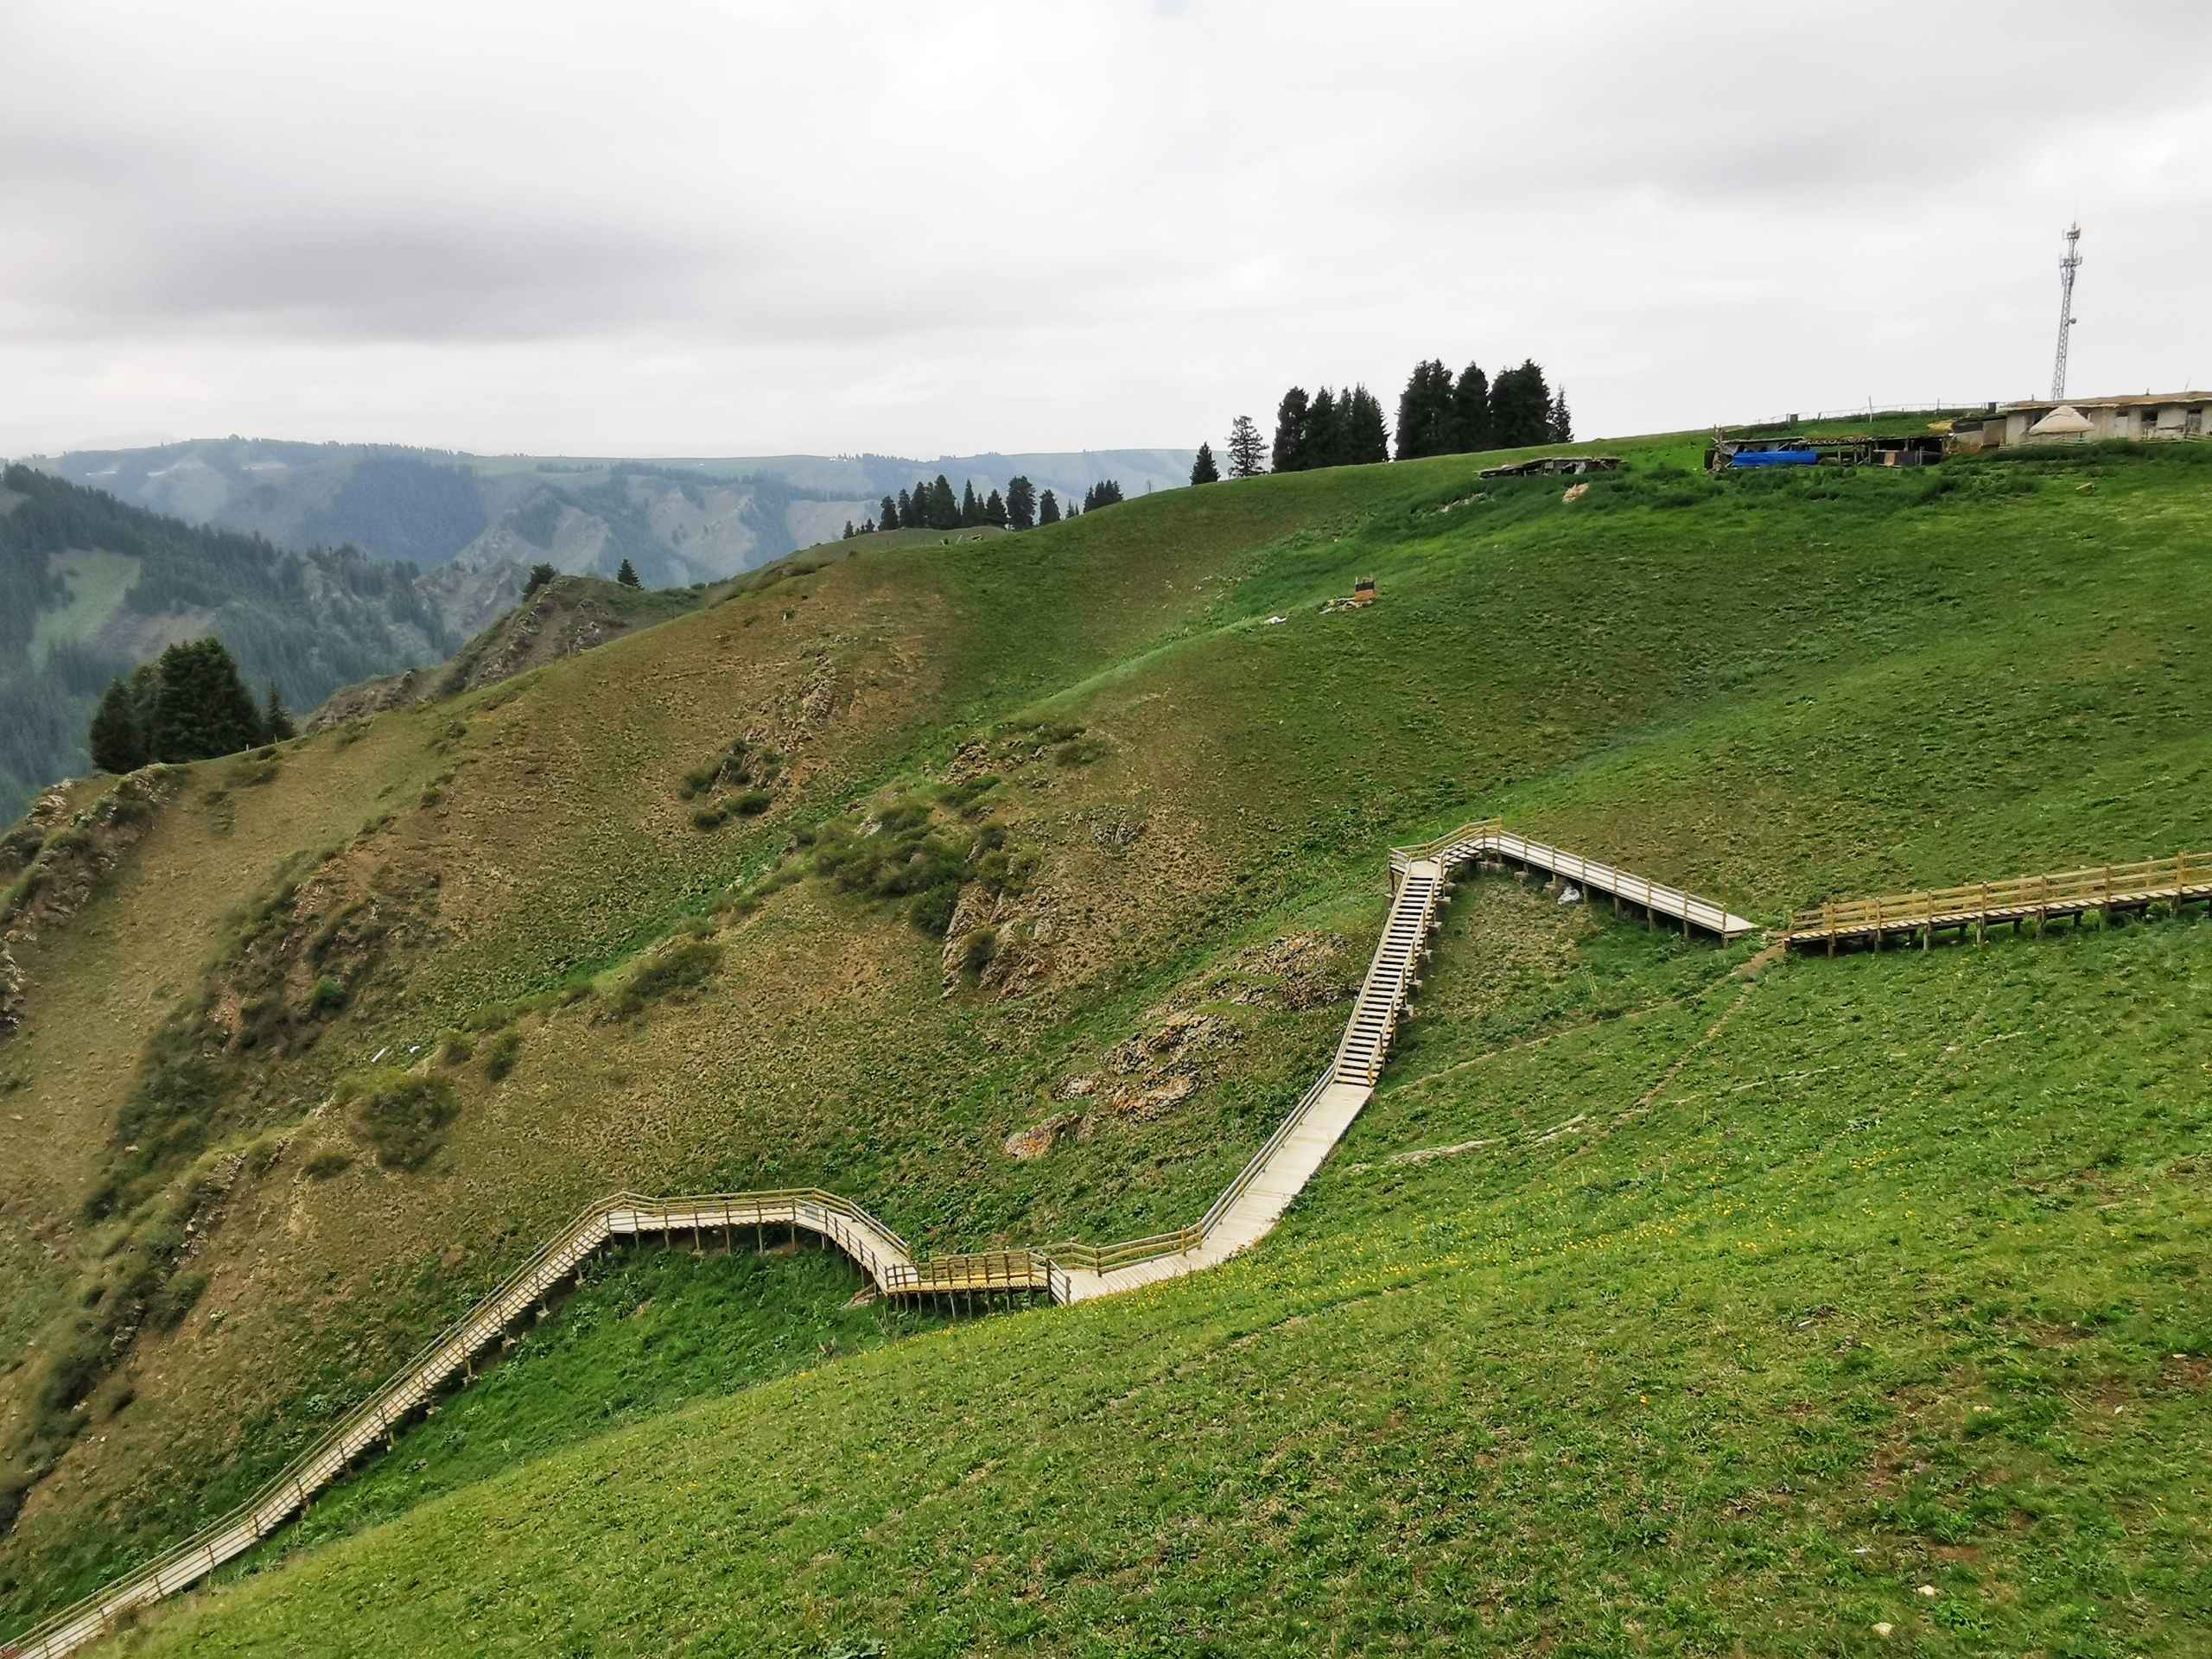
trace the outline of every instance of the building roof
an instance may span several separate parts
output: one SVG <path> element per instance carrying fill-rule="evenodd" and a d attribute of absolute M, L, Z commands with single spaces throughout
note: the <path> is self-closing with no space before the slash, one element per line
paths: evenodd
<path fill-rule="evenodd" d="M 2025 400 L 2002 404 L 2002 412 L 2027 414 L 2037 411 L 2053 411 L 2061 407 L 2070 406 L 2077 410 L 2085 408 L 2144 407 L 2212 403 L 2212 393 L 2196 391 L 2164 394 L 2149 394 L 2057 399 Z"/>

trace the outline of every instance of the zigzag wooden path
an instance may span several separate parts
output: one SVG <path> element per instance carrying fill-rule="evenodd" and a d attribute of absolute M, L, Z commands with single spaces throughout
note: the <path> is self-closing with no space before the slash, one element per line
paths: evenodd
<path fill-rule="evenodd" d="M 1732 941 L 1754 925 L 1706 899 L 1514 835 L 1492 822 L 1471 826 L 1421 847 L 1392 849 L 1393 900 L 1380 939 L 1332 1064 L 1197 1224 L 1172 1232 L 1103 1248 L 1078 1243 L 917 1258 L 906 1240 L 863 1207 L 817 1189 L 656 1198 L 622 1192 L 594 1203 L 559 1230 L 497 1287 L 238 1510 L 0 1649 L 0 1659 L 61 1659 L 112 1632 L 118 1618 L 187 1587 L 257 1546 L 380 1442 L 390 1446 L 400 1425 L 455 1376 L 472 1377 L 474 1357 L 545 1310 L 548 1295 L 596 1251 L 615 1239 L 778 1229 L 812 1232 L 841 1249 L 887 1297 L 1042 1294 L 1062 1305 L 1128 1291 L 1216 1266 L 1267 1236 L 1371 1098 L 1455 868 L 1484 858 L 1513 861 L 1645 907 L 1647 914 Z"/>

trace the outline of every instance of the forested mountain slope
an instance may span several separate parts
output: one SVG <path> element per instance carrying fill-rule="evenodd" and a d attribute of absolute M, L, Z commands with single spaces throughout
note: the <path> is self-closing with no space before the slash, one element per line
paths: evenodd
<path fill-rule="evenodd" d="M 339 686 L 405 666 L 442 661 L 481 620 L 482 606 L 519 590 L 520 571 L 461 581 L 427 579 L 411 565 L 372 560 L 349 545 L 285 553 L 259 537 L 198 529 L 23 466 L 0 473 L 0 814 L 12 820 L 46 783 L 89 769 L 84 734 L 106 681 L 157 655 L 165 645 L 214 633 L 231 648 L 257 693 L 272 678 L 293 709 L 311 707 Z"/>
<path fill-rule="evenodd" d="M 868 1205 L 925 1249 L 1134 1236 L 1193 1218 L 1321 1065 L 1383 910 L 1382 848 L 1482 814 L 1773 918 L 1792 904 L 2211 846 L 2212 467 L 2195 446 L 1778 478 L 1705 478 L 1691 440 L 1628 443 L 1618 475 L 1482 481 L 1464 455 L 1208 486 L 981 543 L 830 550 L 751 577 L 717 604 L 461 697 L 58 803 L 85 837 L 17 915 L 20 1027 L 0 1047 L 0 1407 L 22 1506 L 0 1554 L 14 1624 L 71 1598 L 246 1491 L 590 1197 L 820 1184 Z M 1698 944 L 1490 875 L 1464 887 L 1382 1092 L 1279 1233 L 1239 1264 L 1132 1298 L 933 1330 L 838 1310 L 851 1281 L 787 1257 L 625 1260 L 230 1586 L 156 1616 L 150 1651 L 606 1649 L 1229 1652 L 1506 1646 L 1569 1651 L 2202 1650 L 2212 927 L 2199 912 L 1930 950 L 1784 959 Z M 1369 576 L 1374 605 L 1324 610 Z"/>

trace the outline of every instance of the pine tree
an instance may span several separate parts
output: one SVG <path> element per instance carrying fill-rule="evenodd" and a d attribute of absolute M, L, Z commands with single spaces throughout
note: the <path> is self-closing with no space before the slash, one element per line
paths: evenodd
<path fill-rule="evenodd" d="M 634 588 L 641 588 L 642 583 L 630 559 L 626 556 L 621 562 L 615 578 L 618 584 Z"/>
<path fill-rule="evenodd" d="M 895 527 L 912 530 L 925 527 L 919 512 L 921 501 L 910 498 L 908 491 L 901 490 L 898 495 L 895 505 Z"/>
<path fill-rule="evenodd" d="M 1083 503 L 1082 511 L 1087 513 L 1105 506 L 1120 503 L 1124 499 L 1123 492 L 1116 480 L 1107 479 L 1095 483 L 1087 490 Z"/>
<path fill-rule="evenodd" d="M 121 775 L 136 770 L 148 762 L 147 736 L 137 697 L 120 677 L 111 680 L 91 723 L 88 745 L 93 764 L 103 771 Z"/>
<path fill-rule="evenodd" d="M 531 567 L 523 594 L 524 598 L 528 598 L 554 581 L 558 573 L 556 567 L 550 563 L 540 562 Z"/>
<path fill-rule="evenodd" d="M 1573 442 L 1573 422 L 1563 386 L 1554 395 L 1550 413 L 1550 442 L 1563 443 Z"/>
<path fill-rule="evenodd" d="M 261 741 L 262 719 L 231 655 L 220 640 L 211 636 L 192 643 L 170 645 L 159 660 L 157 687 L 148 726 L 149 758 L 173 764 L 229 753 L 256 746 Z"/>
<path fill-rule="evenodd" d="M 1234 419 L 1225 448 L 1230 463 L 1230 475 L 1233 478 L 1254 477 L 1264 469 L 1268 454 L 1267 447 L 1251 417 L 1241 414 Z"/>
<path fill-rule="evenodd" d="M 1203 440 L 1194 459 L 1190 481 L 1193 486 L 1218 481 L 1220 475 L 1209 444 Z"/>
<path fill-rule="evenodd" d="M 853 539 L 855 534 L 855 526 L 851 519 L 845 520 L 842 539 Z"/>
<path fill-rule="evenodd" d="M 1496 448 L 1491 408 L 1491 389 L 1487 375 L 1478 364 L 1471 361 L 1461 373 L 1452 393 L 1452 406 L 1455 453 L 1477 452 Z"/>
<path fill-rule="evenodd" d="M 1011 479 L 1007 487 L 1006 502 L 1007 524 L 1012 531 L 1020 531 L 1033 528 L 1036 521 L 1037 501 L 1032 483 L 1027 477 L 1019 475 Z"/>
<path fill-rule="evenodd" d="M 877 528 L 876 523 L 872 518 L 864 522 L 861 533 L 867 535 L 874 533 Z"/>
<path fill-rule="evenodd" d="M 1309 459 L 1308 441 L 1311 410 L 1306 391 L 1294 385 L 1281 401 L 1273 447 L 1273 467 L 1277 474 L 1308 470 L 1314 463 Z"/>
<path fill-rule="evenodd" d="M 876 522 L 879 528 L 887 531 L 900 528 L 900 504 L 887 493 L 881 500 Z"/>
<path fill-rule="evenodd" d="M 1342 433 L 1338 401 L 1331 389 L 1325 385 L 1316 393 L 1307 412 L 1303 451 L 1305 467 L 1310 470 L 1342 465 Z"/>
<path fill-rule="evenodd" d="M 999 492 L 995 487 L 989 491 L 984 505 L 984 514 L 986 521 L 1001 529 L 1007 528 L 1008 514 L 1007 507 Z"/>
<path fill-rule="evenodd" d="M 972 480 L 964 480 L 959 511 L 959 521 L 962 527 L 971 527 L 984 523 L 982 505 L 974 492 Z"/>
<path fill-rule="evenodd" d="M 930 505 L 929 521 L 931 528 L 948 529 L 958 528 L 961 523 L 959 506 L 945 475 L 939 474 L 929 489 Z"/>
<path fill-rule="evenodd" d="M 1389 458 L 1389 436 L 1380 401 L 1361 383 L 1344 394 L 1339 410 L 1341 464 L 1364 465 L 1388 461 Z"/>
<path fill-rule="evenodd" d="M 1396 459 L 1403 460 L 1454 453 L 1458 447 L 1452 400 L 1452 377 L 1440 359 L 1417 363 L 1401 397 L 1396 423 Z"/>
<path fill-rule="evenodd" d="M 1060 509 L 1053 492 L 1048 488 L 1042 493 L 1038 503 L 1038 525 L 1041 527 L 1058 523 L 1061 518 Z"/>
<path fill-rule="evenodd" d="M 262 715 L 262 739 L 266 744 L 290 740 L 297 734 L 293 719 L 283 702 L 276 681 L 272 678 L 268 682 L 266 700 Z"/>
<path fill-rule="evenodd" d="M 1541 369 L 1530 359 L 1516 368 L 1502 372 L 1491 386 L 1490 402 L 1495 444 L 1500 448 L 1540 446 L 1550 439 L 1552 401 Z"/>

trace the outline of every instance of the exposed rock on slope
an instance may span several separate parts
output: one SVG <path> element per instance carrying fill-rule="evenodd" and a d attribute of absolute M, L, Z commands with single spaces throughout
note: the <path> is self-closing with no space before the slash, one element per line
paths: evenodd
<path fill-rule="evenodd" d="M 543 587 L 480 633 L 448 664 L 367 681 L 337 691 L 302 722 L 302 730 L 313 732 L 425 701 L 460 695 L 582 652 L 698 607 L 702 595 L 689 589 L 641 592 L 595 578 L 562 575 Z"/>

